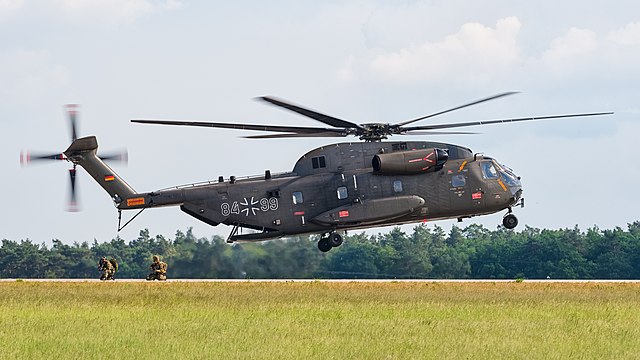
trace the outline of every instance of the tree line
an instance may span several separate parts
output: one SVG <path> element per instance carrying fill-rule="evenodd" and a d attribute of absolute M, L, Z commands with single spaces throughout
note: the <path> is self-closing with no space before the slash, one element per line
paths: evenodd
<path fill-rule="evenodd" d="M 593 227 L 581 232 L 580 228 L 551 230 L 526 227 L 518 232 L 500 227 L 493 231 L 475 224 L 462 228 L 455 226 L 447 233 L 440 227 L 416 226 L 409 234 L 396 227 L 386 234 L 368 235 L 362 233 L 345 236 L 343 245 L 324 254 L 315 247 L 316 236 L 229 245 L 221 237 L 197 238 L 190 229 L 185 232 L 177 231 L 173 240 L 160 235 L 152 236 L 148 229 L 140 231 L 138 238 L 127 241 L 119 237 L 103 243 L 93 242 L 66 244 L 57 238 L 50 247 L 27 240 L 16 241 L 4 239 L 0 248 L 0 278 L 98 278 L 97 262 L 101 256 L 114 257 L 120 265 L 115 278 L 145 278 L 152 256 L 159 254 L 168 265 L 168 276 L 175 279 L 184 278 L 355 278 L 426 279 L 432 278 L 533 279 L 540 278 L 567 279 L 640 279 L 640 220 L 623 228 L 603 230 Z"/>

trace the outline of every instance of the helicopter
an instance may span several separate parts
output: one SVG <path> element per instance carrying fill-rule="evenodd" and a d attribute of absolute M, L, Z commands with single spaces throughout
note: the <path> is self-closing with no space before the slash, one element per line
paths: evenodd
<path fill-rule="evenodd" d="M 185 213 L 211 226 L 222 224 L 233 227 L 226 242 L 259 241 L 305 234 L 321 234 L 316 246 L 320 251 L 327 252 L 343 243 L 343 234 L 350 230 L 449 219 L 463 219 L 505 211 L 501 225 L 511 230 L 519 224 L 512 209 L 525 206 L 521 179 L 510 168 L 493 158 L 475 153 L 467 147 L 442 142 L 426 141 L 387 141 L 389 136 L 474 134 L 473 132 L 441 131 L 445 129 L 517 122 L 608 115 L 614 112 L 582 113 L 428 125 L 411 125 L 417 122 L 470 106 L 512 95 L 518 92 L 505 92 L 400 123 L 369 123 L 359 124 L 324 114 L 275 97 L 263 96 L 259 100 L 321 122 L 329 127 L 307 127 L 208 122 L 180 120 L 134 119 L 131 123 L 220 128 L 270 132 L 266 134 L 243 136 L 250 139 L 274 139 L 312 137 L 357 137 L 360 141 L 336 143 L 312 149 L 298 159 L 291 171 L 276 174 L 266 169 L 263 174 L 241 178 L 221 176 L 216 180 L 177 186 L 149 192 L 137 192 L 103 161 L 122 158 L 122 156 L 97 156 L 98 142 L 95 136 L 77 138 L 75 124 L 78 109 L 74 107 L 69 110 L 72 128 L 72 143 L 62 154 L 39 155 L 37 159 L 65 160 L 71 162 L 72 197 L 74 201 L 75 167 L 80 164 L 111 197 L 118 212 L 118 231 L 135 219 L 144 209 L 177 205 Z M 122 210 L 139 210 L 128 222 L 121 226 Z"/>

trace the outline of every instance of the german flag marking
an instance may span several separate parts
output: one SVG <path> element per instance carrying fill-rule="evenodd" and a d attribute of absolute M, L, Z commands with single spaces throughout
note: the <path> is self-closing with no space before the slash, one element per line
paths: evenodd
<path fill-rule="evenodd" d="M 115 178 L 113 174 L 112 176 L 111 174 L 109 175 L 105 175 L 104 180 L 106 182 L 114 181 Z"/>

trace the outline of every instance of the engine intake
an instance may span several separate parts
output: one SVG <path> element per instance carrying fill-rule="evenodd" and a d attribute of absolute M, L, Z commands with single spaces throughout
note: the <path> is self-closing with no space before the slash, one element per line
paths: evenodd
<path fill-rule="evenodd" d="M 427 149 L 403 151 L 384 154 L 378 154 L 373 157 L 372 164 L 374 172 L 381 174 L 398 175 L 404 175 L 419 174 L 427 172 L 432 172 L 441 169 L 448 159 L 448 152 L 446 149 L 432 148 Z"/>

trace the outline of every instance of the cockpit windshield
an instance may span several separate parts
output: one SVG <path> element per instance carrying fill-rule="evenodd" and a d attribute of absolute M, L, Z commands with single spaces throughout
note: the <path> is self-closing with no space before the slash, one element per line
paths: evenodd
<path fill-rule="evenodd" d="M 488 179 L 496 179 L 500 178 L 509 186 L 521 186 L 520 180 L 518 178 L 511 169 L 506 166 L 500 164 L 494 160 L 486 161 L 481 163 L 483 178 Z"/>
<path fill-rule="evenodd" d="M 496 163 L 499 169 L 500 174 L 502 178 L 508 186 L 521 186 L 521 183 L 519 179 L 509 167 Z"/>
<path fill-rule="evenodd" d="M 486 179 L 495 179 L 499 177 L 498 172 L 495 167 L 493 161 L 486 161 L 481 163 L 481 167 L 483 176 Z"/>

